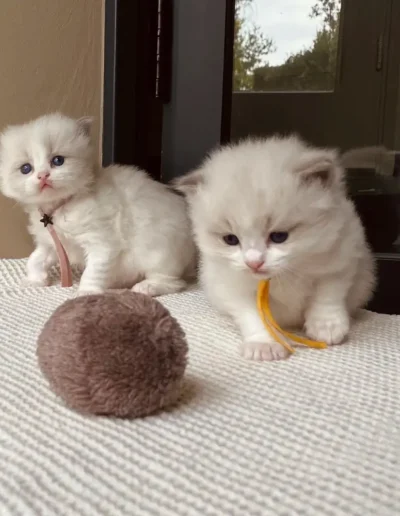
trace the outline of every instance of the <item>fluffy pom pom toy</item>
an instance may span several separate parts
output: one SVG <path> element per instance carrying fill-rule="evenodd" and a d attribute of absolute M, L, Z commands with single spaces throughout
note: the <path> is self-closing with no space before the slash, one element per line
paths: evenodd
<path fill-rule="evenodd" d="M 54 392 L 62 398 L 69 407 L 85 414 L 93 414 L 132 418 L 149 415 L 177 401 L 180 393 L 187 360 L 188 347 L 183 330 L 162 304 L 153 298 L 130 292 L 114 293 L 80 297 L 67 301 L 56 310 L 45 325 L 38 339 L 37 352 L 39 365 Z"/>

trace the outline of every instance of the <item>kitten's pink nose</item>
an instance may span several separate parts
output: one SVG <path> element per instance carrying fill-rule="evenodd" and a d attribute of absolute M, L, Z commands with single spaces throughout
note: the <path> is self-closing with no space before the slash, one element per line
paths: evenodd
<path fill-rule="evenodd" d="M 38 179 L 40 180 L 48 178 L 50 176 L 50 172 L 48 171 L 42 171 L 44 172 L 39 172 L 38 175 Z"/>
<path fill-rule="evenodd" d="M 260 260 L 246 260 L 245 262 L 248 267 L 254 271 L 258 271 L 263 264 L 264 264 L 264 260 L 258 259 Z"/>

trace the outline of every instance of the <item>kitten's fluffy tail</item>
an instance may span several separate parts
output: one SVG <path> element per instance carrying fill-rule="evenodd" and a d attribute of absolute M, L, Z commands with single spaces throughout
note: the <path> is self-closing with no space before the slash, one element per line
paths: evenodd
<path fill-rule="evenodd" d="M 342 166 L 347 169 L 352 168 L 367 168 L 380 169 L 385 162 L 390 158 L 390 152 L 383 146 L 370 146 L 372 147 L 367 147 L 351 149 L 343 153 L 340 158 Z"/>

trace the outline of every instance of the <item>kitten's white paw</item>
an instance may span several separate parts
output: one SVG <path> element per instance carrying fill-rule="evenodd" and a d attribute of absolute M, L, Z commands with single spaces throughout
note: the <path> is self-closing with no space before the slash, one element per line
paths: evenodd
<path fill-rule="evenodd" d="M 25 277 L 22 281 L 22 286 L 25 287 L 44 287 L 49 286 L 50 283 L 47 275 L 39 275 L 35 276 Z"/>
<path fill-rule="evenodd" d="M 270 361 L 283 359 L 287 357 L 289 353 L 282 345 L 276 342 L 250 341 L 244 341 L 241 346 L 241 354 L 244 358 L 249 360 L 266 361 Z"/>
<path fill-rule="evenodd" d="M 333 345 L 342 343 L 348 335 L 350 326 L 350 320 L 348 314 L 343 311 L 329 313 L 323 316 L 321 314 L 315 315 L 310 314 L 307 318 L 305 325 L 305 330 L 308 337 L 315 340 L 324 342 L 328 345 Z"/>
<path fill-rule="evenodd" d="M 133 286 L 132 291 L 133 292 L 144 294 L 153 297 L 159 295 L 157 287 L 158 286 L 147 280 L 143 280 Z"/>

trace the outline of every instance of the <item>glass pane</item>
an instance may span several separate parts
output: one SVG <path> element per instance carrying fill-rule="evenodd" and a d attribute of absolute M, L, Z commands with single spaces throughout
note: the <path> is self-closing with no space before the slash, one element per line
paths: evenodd
<path fill-rule="evenodd" d="M 341 0 L 236 0 L 235 13 L 234 91 L 330 91 L 334 89 L 336 74 L 339 23 Z"/>
<path fill-rule="evenodd" d="M 400 250 L 400 152 L 391 152 L 388 157 L 383 157 L 376 164 L 375 169 L 351 169 L 347 171 L 348 191 L 355 204 L 359 214 L 363 222 L 369 243 L 374 252 L 378 253 L 399 254 Z"/>

